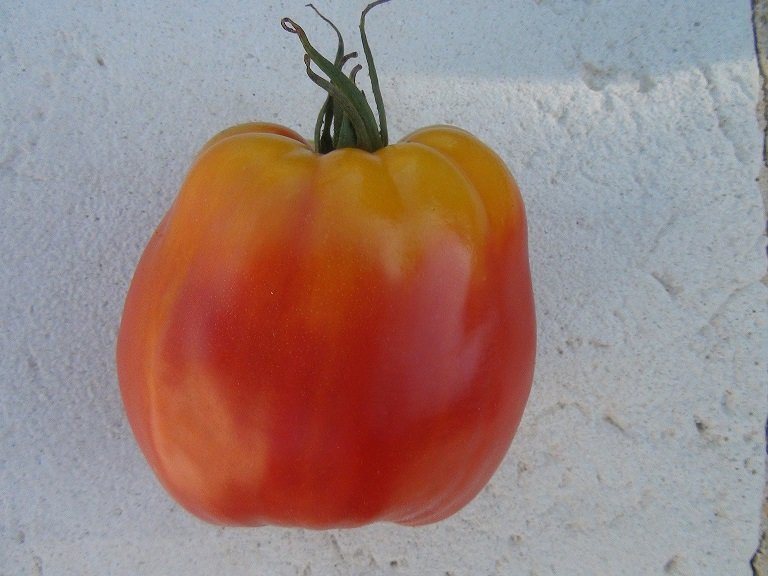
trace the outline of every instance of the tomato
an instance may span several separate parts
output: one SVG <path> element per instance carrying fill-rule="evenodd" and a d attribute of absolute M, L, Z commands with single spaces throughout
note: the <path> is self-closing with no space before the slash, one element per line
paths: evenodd
<path fill-rule="evenodd" d="M 373 151 L 344 146 L 321 154 L 290 128 L 252 122 L 225 130 L 206 144 L 194 162 L 180 192 L 147 245 L 130 284 L 118 337 L 117 368 L 126 413 L 139 445 L 164 487 L 187 510 L 209 522 L 237 525 L 273 524 L 319 528 L 356 526 L 379 520 L 418 526 L 445 518 L 463 507 L 482 489 L 503 459 L 522 416 L 531 385 L 535 351 L 535 325 L 523 203 L 513 177 L 497 155 L 468 132 L 449 126 L 428 127 Z"/>

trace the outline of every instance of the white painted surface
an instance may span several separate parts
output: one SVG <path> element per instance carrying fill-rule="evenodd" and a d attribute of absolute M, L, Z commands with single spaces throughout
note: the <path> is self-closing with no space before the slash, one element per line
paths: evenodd
<path fill-rule="evenodd" d="M 461 3 L 396 0 L 370 14 L 369 29 L 395 138 L 425 124 L 450 122 L 474 132 L 501 153 L 516 174 L 527 201 L 540 340 L 536 380 L 528 410 L 509 455 L 488 487 L 461 514 L 420 530 L 380 524 L 360 530 L 319 532 L 279 529 L 222 529 L 201 523 L 171 503 L 145 465 L 122 414 L 112 356 L 125 291 L 143 245 L 173 198 L 196 149 L 220 128 L 245 120 L 278 121 L 309 135 L 322 95 L 304 76 L 299 43 L 278 26 L 281 15 L 296 18 L 326 51 L 333 51 L 333 34 L 300 2 L 65 2 L 0 3 L 0 243 L 0 574 L 285 575 L 693 574 L 751 574 L 748 561 L 757 544 L 764 475 L 767 335 L 764 213 L 758 185 L 761 139 L 755 111 L 758 85 L 748 0 L 532 0 Z M 356 48 L 357 3 L 318 2 Z"/>

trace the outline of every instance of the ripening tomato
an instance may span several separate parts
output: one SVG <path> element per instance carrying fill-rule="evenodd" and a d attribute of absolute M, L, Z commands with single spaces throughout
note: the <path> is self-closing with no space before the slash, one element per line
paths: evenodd
<path fill-rule="evenodd" d="M 118 374 L 127 415 L 140 447 L 165 488 L 189 511 L 210 522 L 239 525 L 281 524 L 316 528 L 354 526 L 379 520 L 415 525 L 437 521 L 459 510 L 481 490 L 503 459 L 522 416 L 532 380 L 535 349 L 535 326 L 523 204 L 515 181 L 499 157 L 469 133 L 449 126 L 426 127 L 389 146 L 381 128 L 360 138 L 358 117 L 330 98 L 319 121 L 318 136 L 333 148 L 320 153 L 292 130 L 263 122 L 236 126 L 214 137 L 198 155 L 180 192 L 142 254 L 127 297 L 118 339 Z M 351 127 L 352 140 L 381 140 L 372 146 L 337 146 Z M 305 40 L 304 31 L 289 20 L 283 24 Z M 331 64 L 341 70 L 343 57 Z"/>

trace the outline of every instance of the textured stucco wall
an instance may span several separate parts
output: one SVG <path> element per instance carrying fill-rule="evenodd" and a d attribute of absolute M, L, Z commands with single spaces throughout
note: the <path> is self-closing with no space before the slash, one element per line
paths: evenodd
<path fill-rule="evenodd" d="M 517 437 L 503 465 L 480 496 L 462 512 L 441 524 L 413 530 L 385 524 L 352 531 L 218 528 L 202 524 L 175 506 L 159 487 L 140 455 L 124 419 L 115 378 L 113 349 L 125 291 L 144 243 L 170 203 L 198 146 L 228 124 L 251 119 L 279 121 L 309 135 L 322 95 L 304 76 L 298 42 L 278 26 L 282 15 L 297 19 L 327 52 L 333 49 L 333 34 L 300 2 L 0 2 L 0 251 L 4 256 L 0 284 L 0 574 L 253 574 L 257 575 L 448 574 L 751 574 L 750 560 L 758 544 L 764 479 L 767 337 L 764 210 L 758 181 L 763 146 L 757 111 L 759 84 L 749 1 L 677 0 L 534 0 L 458 3 L 395 0 L 371 14 L 369 29 L 395 138 L 425 124 L 449 122 L 473 131 L 498 151 L 515 173 L 527 202 L 540 343 L 534 392 Z M 361 3 L 317 2 L 353 42 Z"/>

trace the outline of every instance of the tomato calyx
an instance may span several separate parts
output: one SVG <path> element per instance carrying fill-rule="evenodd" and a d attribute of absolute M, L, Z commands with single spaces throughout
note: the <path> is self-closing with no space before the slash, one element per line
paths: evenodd
<path fill-rule="evenodd" d="M 360 34 L 372 91 L 377 111 L 375 115 L 363 91 L 356 84 L 356 76 L 363 66 L 356 64 L 347 75 L 343 69 L 347 62 L 358 56 L 357 52 L 345 53 L 343 37 L 338 28 L 312 5 L 308 4 L 337 34 L 338 45 L 334 61 L 330 61 L 314 48 L 304 30 L 291 18 L 283 18 L 280 23 L 284 30 L 297 35 L 305 51 L 304 60 L 307 74 L 312 81 L 326 91 L 328 95 L 319 113 L 315 126 L 314 138 L 316 151 L 322 154 L 341 148 L 357 148 L 373 152 L 388 145 L 388 137 L 385 111 L 375 66 L 365 30 L 365 17 L 371 9 L 390 0 L 378 0 L 368 5 L 362 12 L 360 22 Z M 322 77 L 311 68 L 313 64 L 328 77 Z"/>

